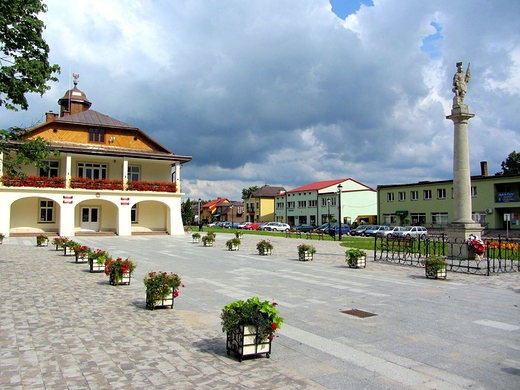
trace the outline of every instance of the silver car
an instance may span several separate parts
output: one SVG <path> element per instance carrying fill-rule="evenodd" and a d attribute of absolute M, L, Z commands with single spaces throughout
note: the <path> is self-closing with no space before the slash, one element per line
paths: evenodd
<path fill-rule="evenodd" d="M 428 236 L 428 232 L 426 228 L 421 226 L 406 226 L 400 230 L 393 233 L 394 238 L 395 237 L 414 238 L 419 238 L 424 239 Z"/>
<path fill-rule="evenodd" d="M 396 232 L 402 230 L 403 228 L 399 226 L 393 226 L 395 227 L 390 227 L 390 229 L 388 230 L 381 230 L 377 232 L 376 236 L 381 237 L 393 237 L 395 233 Z"/>
<path fill-rule="evenodd" d="M 267 231 L 287 231 L 291 228 L 290 227 L 289 225 L 285 223 L 275 222 L 267 222 L 262 228 L 262 230 Z"/>

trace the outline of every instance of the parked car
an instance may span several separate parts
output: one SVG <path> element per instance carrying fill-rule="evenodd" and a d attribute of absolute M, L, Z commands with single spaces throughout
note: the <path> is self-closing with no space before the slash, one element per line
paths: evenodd
<path fill-rule="evenodd" d="M 292 227 L 291 229 L 294 230 L 299 230 L 303 232 L 308 232 L 312 230 L 314 230 L 314 228 L 312 225 L 308 224 L 299 224 L 297 225 Z"/>
<path fill-rule="evenodd" d="M 376 236 L 381 237 L 391 237 L 393 236 L 395 232 L 402 230 L 402 227 L 398 226 L 393 226 L 395 227 L 390 227 L 390 230 L 382 230 L 377 232 Z"/>
<path fill-rule="evenodd" d="M 275 222 L 269 222 L 262 227 L 262 230 L 269 231 L 287 231 L 291 228 L 290 227 L 289 225 L 285 223 Z"/>
<path fill-rule="evenodd" d="M 342 224 L 341 227 L 341 233 L 342 235 L 346 235 L 350 234 L 351 228 L 350 230 L 350 226 L 346 224 Z M 320 226 L 321 227 L 316 228 L 316 230 L 320 230 L 327 234 L 329 234 L 329 225 L 328 223 Z M 330 226 L 330 230 L 334 230 L 335 234 L 339 234 L 339 224 L 337 223 L 331 223 Z"/>
<path fill-rule="evenodd" d="M 351 230 L 350 233 L 351 236 L 364 236 L 366 231 L 367 230 L 372 228 L 374 226 L 372 225 L 361 225 Z"/>
<path fill-rule="evenodd" d="M 251 224 L 251 222 L 242 222 L 244 223 L 240 223 L 237 227 L 239 229 L 245 229 L 246 226 Z"/>
<path fill-rule="evenodd" d="M 365 230 L 364 235 L 367 236 L 375 236 L 380 232 L 386 231 L 390 231 L 392 229 L 388 226 L 382 225 L 375 225 L 370 229 Z"/>
<path fill-rule="evenodd" d="M 251 224 L 245 226 L 244 229 L 249 230 L 258 230 L 260 226 L 260 223 L 256 223 L 257 222 L 253 223 L 249 223 Z"/>
<path fill-rule="evenodd" d="M 235 228 L 235 229 L 238 228 L 239 223 L 235 222 L 227 221 L 225 223 L 224 221 L 220 227 L 228 229 Z"/>
<path fill-rule="evenodd" d="M 415 238 L 419 238 L 424 239 L 427 237 L 428 233 L 427 229 L 425 227 L 421 226 L 407 226 L 403 228 L 402 229 L 402 230 L 397 231 L 392 235 L 395 237 Z"/>

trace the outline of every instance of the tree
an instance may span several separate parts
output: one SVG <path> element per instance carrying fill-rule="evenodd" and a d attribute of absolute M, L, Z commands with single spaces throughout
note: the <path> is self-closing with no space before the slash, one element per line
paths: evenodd
<path fill-rule="evenodd" d="M 506 160 L 501 163 L 502 173 L 500 174 L 520 174 L 520 154 L 515 151 L 512 151 L 508 156 Z"/>
<path fill-rule="evenodd" d="M 28 104 L 25 93 L 36 92 L 42 95 L 51 88 L 45 84 L 49 81 L 59 81 L 55 75 L 60 73 L 60 67 L 56 65 L 50 65 L 48 61 L 49 46 L 42 37 L 42 33 L 45 26 L 43 22 L 38 19 L 38 13 L 47 11 L 47 6 L 40 0 L 1 0 L 0 5 L 0 105 L 15 111 L 19 109 L 28 110 Z"/>
<path fill-rule="evenodd" d="M 258 186 L 253 186 L 251 187 L 242 189 L 242 198 L 248 198 L 251 194 L 259 189 Z"/>
<path fill-rule="evenodd" d="M 182 216 L 182 220 L 183 220 L 185 225 L 188 225 L 192 223 L 194 218 L 192 204 L 191 200 L 188 198 L 182 205 L 181 212 Z"/>
<path fill-rule="evenodd" d="M 33 140 L 27 141 L 23 138 L 27 130 L 20 128 L 12 128 L 8 130 L 0 129 L 0 152 L 3 153 L 3 165 L 4 173 L 11 177 L 23 176 L 24 175 L 21 171 L 23 165 L 33 165 L 38 168 L 42 168 L 47 171 L 49 166 L 44 162 L 51 154 L 58 156 L 60 151 L 55 151 L 51 152 L 49 148 L 50 144 L 49 142 L 40 137 Z M 16 153 L 11 153 L 12 150 Z"/>

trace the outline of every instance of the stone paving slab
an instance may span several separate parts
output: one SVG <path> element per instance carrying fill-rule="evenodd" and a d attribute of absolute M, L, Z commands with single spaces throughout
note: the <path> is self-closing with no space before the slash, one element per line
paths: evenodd
<path fill-rule="evenodd" d="M 502 339 L 496 326 L 515 326 L 508 311 L 520 302 L 520 274 L 505 274 L 491 277 L 450 273 L 447 281 L 424 281 L 423 269 L 368 261 L 367 269 L 353 270 L 344 267 L 344 249 L 335 242 L 312 240 L 318 251 L 313 262 L 298 262 L 296 246 L 306 239 L 270 238 L 275 247 L 273 255 L 260 259 L 255 248 L 258 236 L 245 235 L 239 252 L 227 252 L 223 245 L 232 234 L 218 234 L 214 249 L 190 243 L 190 237 L 77 237 L 82 244 L 109 250 L 114 255 L 139 259 L 135 277 L 130 286 L 109 286 L 105 274 L 90 274 L 85 264 L 77 264 L 49 248 L 35 248 L 33 238 L 6 238 L 0 251 L 0 389 L 120 389 L 143 389 L 164 388 L 187 389 L 229 388 L 317 389 L 372 388 L 379 389 L 488 388 L 481 383 L 502 383 L 498 388 L 511 388 L 512 378 L 520 373 L 520 353 L 510 354 L 505 362 L 502 356 L 513 347 L 510 334 L 520 333 L 514 328 L 507 330 L 509 337 Z M 281 295 L 280 307 L 286 320 L 275 342 L 272 358 L 246 359 L 241 363 L 225 354 L 225 337 L 220 330 L 218 314 L 224 300 L 243 298 L 251 290 L 260 295 Z M 170 263 L 183 270 L 188 285 L 173 310 L 145 311 L 142 276 L 149 268 L 169 270 Z M 377 310 L 380 316 L 366 321 L 349 321 L 353 334 L 338 329 L 337 307 L 343 308 L 346 296 Z M 504 321 L 472 320 L 477 307 L 452 307 L 450 294 L 459 294 L 465 299 L 475 298 L 482 306 L 495 308 L 494 317 L 508 319 L 508 325 Z M 431 310 L 420 311 L 432 296 L 441 301 L 448 316 L 438 319 L 446 337 L 422 331 L 419 327 L 432 321 Z M 473 330 L 461 335 L 457 329 L 450 331 L 450 318 L 466 321 L 466 316 L 474 323 L 480 323 L 479 334 Z M 504 365 L 503 383 L 498 378 L 486 379 L 481 367 L 494 364 Z M 276 271 L 264 286 L 250 284 L 259 276 L 268 276 Z M 496 341 L 484 351 L 478 347 L 481 337 Z M 493 302 L 505 296 L 513 301 L 506 304 Z M 414 291 L 409 297 L 400 287 Z M 405 317 L 413 323 L 400 325 Z M 302 291 L 310 291 L 309 297 L 302 297 Z"/>

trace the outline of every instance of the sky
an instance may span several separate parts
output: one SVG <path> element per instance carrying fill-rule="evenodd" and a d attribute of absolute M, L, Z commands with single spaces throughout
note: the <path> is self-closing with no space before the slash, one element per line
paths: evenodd
<path fill-rule="evenodd" d="M 46 25 L 44 36 L 51 49 L 49 60 L 62 68 L 58 83 L 50 83 L 51 90 L 42 96 L 30 94 L 28 111 L 0 111 L 0 128 L 19 126 L 29 127 L 42 122 L 46 111 L 59 112 L 57 101 L 72 85 L 72 72 L 80 75 L 78 86 L 93 104 L 92 109 L 138 127 L 174 153 L 194 157 L 181 169 L 181 184 L 185 199 L 241 198 L 242 189 L 267 184 L 289 190 L 316 181 L 350 178 L 374 188 L 383 185 L 453 179 L 453 121 L 447 120 L 453 100 L 452 82 L 457 62 L 471 63 L 471 76 L 465 102 L 475 117 L 469 121 L 471 175 L 480 175 L 480 161 L 488 161 L 490 175 L 502 170 L 500 165 L 513 150 L 520 151 L 520 2 L 516 0 L 362 0 L 202 0 L 85 0 L 79 1 L 45 0 L 49 11 L 41 16 Z"/>

